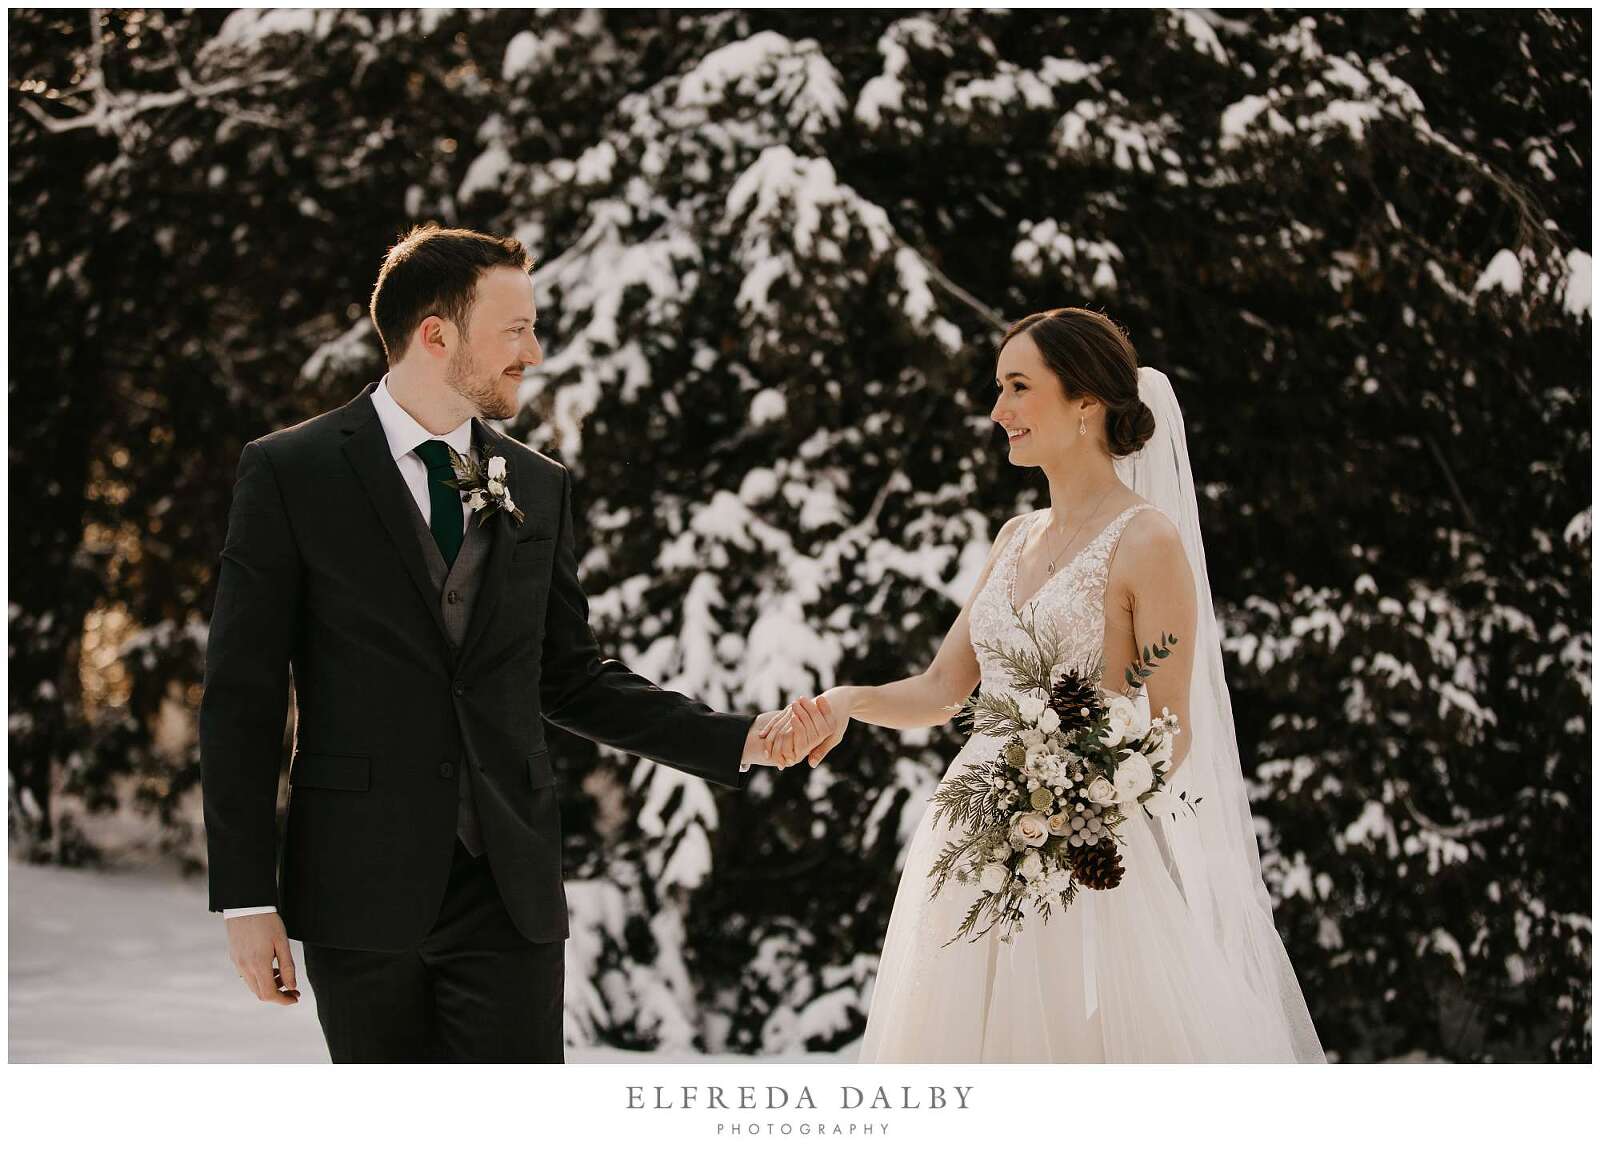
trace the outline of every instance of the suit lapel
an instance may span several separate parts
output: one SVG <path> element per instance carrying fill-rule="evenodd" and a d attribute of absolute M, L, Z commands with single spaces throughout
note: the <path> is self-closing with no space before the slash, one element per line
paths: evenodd
<path fill-rule="evenodd" d="M 449 647 L 448 632 L 419 538 L 412 524 L 407 505 L 414 501 L 392 455 L 380 421 L 370 398 L 372 384 L 347 407 L 350 413 L 342 427 L 348 435 L 342 447 L 344 454 L 364 486 L 382 523 L 399 553 L 406 571 L 434 621 L 448 662 Z"/>
<path fill-rule="evenodd" d="M 510 556 L 514 546 L 516 526 L 512 515 L 495 510 L 480 530 L 488 532 L 488 553 L 480 585 L 474 598 L 473 609 L 459 654 L 459 660 L 464 663 L 475 645 L 481 638 L 502 594 L 509 570 Z M 476 442 L 481 446 L 485 469 L 489 456 L 498 454 L 510 460 L 512 453 L 505 447 L 509 442 L 504 436 L 490 428 L 480 419 L 474 418 L 473 425 Z M 512 490 L 512 498 L 520 508 L 527 508 L 524 491 Z M 508 480 L 515 489 L 516 478 L 508 472 Z M 466 509 L 467 516 L 476 517 L 476 513 Z"/>

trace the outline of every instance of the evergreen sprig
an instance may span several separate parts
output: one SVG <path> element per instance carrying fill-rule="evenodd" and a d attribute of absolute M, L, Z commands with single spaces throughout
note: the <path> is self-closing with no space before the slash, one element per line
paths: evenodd
<path fill-rule="evenodd" d="M 1017 699 L 1009 696 L 993 693 L 980 693 L 967 700 L 961 709 L 958 719 L 965 724 L 970 732 L 987 735 L 1010 733 L 1023 723 Z"/>
<path fill-rule="evenodd" d="M 1154 661 L 1167 658 L 1170 654 L 1170 645 L 1176 644 L 1179 639 L 1176 635 L 1169 635 L 1163 631 L 1159 642 L 1154 645 L 1144 645 L 1142 652 L 1142 659 L 1131 664 L 1124 674 L 1127 682 L 1133 690 L 1137 690 L 1143 687 L 1143 683 L 1154 673 Z"/>
<path fill-rule="evenodd" d="M 1027 619 L 1013 605 L 1012 613 L 1020 629 L 1028 638 L 1031 647 L 1014 649 L 989 641 L 976 641 L 975 646 L 1000 661 L 1007 671 L 1012 685 L 1019 690 L 1048 694 L 1052 685 L 1055 667 L 1060 659 L 1064 641 L 1056 625 L 1047 621 L 1041 635 L 1035 606 Z"/>
<path fill-rule="evenodd" d="M 980 830 L 964 840 L 952 840 L 947 843 L 930 869 L 928 875 L 933 878 L 932 895 L 936 898 L 950 877 L 956 873 L 956 866 L 960 859 L 972 850 L 977 844 L 988 836 L 988 832 Z"/>
<path fill-rule="evenodd" d="M 973 942 L 980 940 L 999 923 L 1019 918 L 1014 909 L 1004 907 L 1004 895 L 1000 892 L 982 894 L 971 905 L 955 935 L 945 943 L 945 947 L 964 939 Z M 995 914 L 977 935 L 967 936 L 978 924 L 979 920 L 990 905 L 996 905 Z"/>
<path fill-rule="evenodd" d="M 998 814 L 991 775 L 995 770 L 992 765 L 982 764 L 966 768 L 944 782 L 935 794 L 933 801 L 936 813 L 952 827 L 966 826 L 993 821 Z"/>

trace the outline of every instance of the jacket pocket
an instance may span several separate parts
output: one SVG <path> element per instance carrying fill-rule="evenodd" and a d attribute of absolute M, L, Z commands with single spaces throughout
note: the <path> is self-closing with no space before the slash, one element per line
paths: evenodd
<path fill-rule="evenodd" d="M 555 545 L 555 537 L 543 537 L 519 542 L 512 550 L 510 563 L 514 566 L 537 563 L 549 564 L 549 558 L 553 553 Z"/>
<path fill-rule="evenodd" d="M 303 752 L 297 754 L 292 764 L 290 782 L 292 787 L 324 788 L 354 791 L 370 790 L 370 757 Z"/>
<path fill-rule="evenodd" d="M 547 748 L 530 753 L 527 760 L 531 787 L 535 790 L 553 785 L 555 781 L 549 752 Z"/>

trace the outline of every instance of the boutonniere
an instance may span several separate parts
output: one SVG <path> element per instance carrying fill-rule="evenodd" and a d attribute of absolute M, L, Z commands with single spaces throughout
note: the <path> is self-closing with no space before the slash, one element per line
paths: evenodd
<path fill-rule="evenodd" d="M 514 504 L 507 482 L 507 465 L 504 457 L 497 455 L 489 456 L 486 470 L 481 470 L 474 459 L 460 455 L 453 447 L 447 445 L 455 479 L 442 481 L 464 494 L 469 508 L 479 514 L 475 525 L 480 526 L 496 511 L 504 511 L 510 514 L 519 526 L 524 520 L 524 513 Z"/>

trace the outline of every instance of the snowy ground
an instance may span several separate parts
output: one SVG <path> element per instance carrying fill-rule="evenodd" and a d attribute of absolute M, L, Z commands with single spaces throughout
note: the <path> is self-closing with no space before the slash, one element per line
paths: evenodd
<path fill-rule="evenodd" d="M 9 862 L 9 1058 L 11 1062 L 323 1062 L 327 1060 L 309 983 L 301 977 L 301 1003 L 290 1007 L 262 1004 L 246 993 L 227 956 L 221 918 L 207 912 L 204 879 L 183 880 L 166 868 L 112 874 Z M 571 1062 L 657 1061 L 664 1057 L 610 1050 L 568 1051 Z M 850 1050 L 819 1061 L 851 1060 Z"/>

